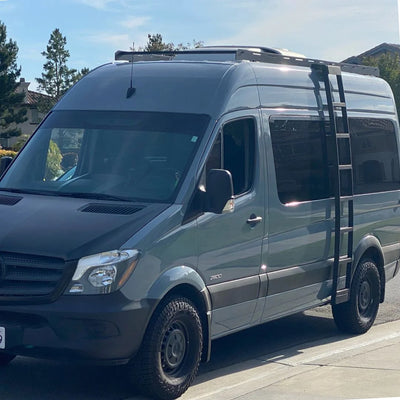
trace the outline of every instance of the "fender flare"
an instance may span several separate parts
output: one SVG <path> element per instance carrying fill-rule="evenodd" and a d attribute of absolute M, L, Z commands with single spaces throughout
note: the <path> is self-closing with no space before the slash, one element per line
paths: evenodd
<path fill-rule="evenodd" d="M 187 284 L 192 286 L 200 292 L 204 290 L 206 287 L 205 283 L 199 274 L 192 267 L 184 266 L 175 266 L 171 268 L 164 271 L 157 279 L 150 288 L 146 296 L 149 298 L 160 300 L 165 297 L 165 295 L 177 286 L 183 284 Z"/>
<path fill-rule="evenodd" d="M 377 267 L 380 275 L 381 281 L 381 303 L 384 299 L 385 295 L 385 283 L 386 281 L 384 265 L 385 263 L 384 259 L 384 255 L 381 244 L 377 237 L 369 234 L 361 238 L 353 254 L 353 261 L 351 279 L 352 280 L 356 269 L 361 259 L 366 252 L 373 250 L 375 254 L 375 259 L 377 256 Z"/>
<path fill-rule="evenodd" d="M 384 262 L 384 258 L 381 244 L 375 236 L 371 235 L 365 235 L 359 242 L 354 252 L 353 261 L 352 276 L 359 262 L 366 251 L 372 248 L 376 250 L 379 257 L 379 261 L 383 266 Z"/>

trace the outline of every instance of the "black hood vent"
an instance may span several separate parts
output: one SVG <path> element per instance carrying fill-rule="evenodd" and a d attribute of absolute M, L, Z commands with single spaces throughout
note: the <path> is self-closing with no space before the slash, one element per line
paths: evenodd
<path fill-rule="evenodd" d="M 80 210 L 82 212 L 94 213 L 107 214 L 130 215 L 140 211 L 143 207 L 128 205 L 104 204 L 89 204 Z"/>
<path fill-rule="evenodd" d="M 12 206 L 18 203 L 22 198 L 23 197 L 10 196 L 4 195 L 0 195 L 0 205 L 5 205 Z"/>

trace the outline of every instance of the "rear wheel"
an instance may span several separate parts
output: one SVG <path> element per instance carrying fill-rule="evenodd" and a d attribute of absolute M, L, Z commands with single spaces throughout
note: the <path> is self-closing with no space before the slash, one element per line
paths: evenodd
<path fill-rule="evenodd" d="M 140 350 L 132 365 L 135 384 L 140 386 L 141 391 L 158 399 L 167 400 L 177 398 L 185 392 L 195 377 L 200 363 L 203 339 L 201 322 L 197 309 L 187 298 L 172 298 L 156 311 L 150 323 Z"/>
<path fill-rule="evenodd" d="M 332 305 L 332 310 L 335 322 L 338 328 L 344 332 L 349 333 L 358 334 L 365 333 L 371 327 L 375 320 L 378 311 L 380 299 L 380 276 L 376 265 L 374 261 L 370 259 L 364 259 L 360 261 L 353 279 L 350 292 L 350 299 L 348 302 L 336 305 Z"/>

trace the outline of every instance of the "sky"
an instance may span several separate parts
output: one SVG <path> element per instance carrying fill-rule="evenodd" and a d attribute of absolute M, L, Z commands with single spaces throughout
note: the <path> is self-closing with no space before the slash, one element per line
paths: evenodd
<path fill-rule="evenodd" d="M 161 33 L 165 42 L 177 44 L 201 41 L 206 45 L 248 45 L 285 48 L 312 58 L 339 61 L 361 53 L 381 43 L 400 43 L 398 0 L 161 0 L 0 0 L 0 21 L 7 27 L 7 38 L 16 41 L 19 48 L 18 63 L 22 68 L 21 76 L 31 83 L 29 89 L 34 90 L 38 87 L 34 79 L 41 76 L 45 59 L 40 53 L 45 50 L 52 31 L 58 27 L 66 39 L 70 57 L 67 63 L 70 68 L 80 69 L 86 66 L 90 69 L 113 60 L 116 49 L 127 50 L 134 44 L 136 48 L 146 44 L 148 34 Z"/>

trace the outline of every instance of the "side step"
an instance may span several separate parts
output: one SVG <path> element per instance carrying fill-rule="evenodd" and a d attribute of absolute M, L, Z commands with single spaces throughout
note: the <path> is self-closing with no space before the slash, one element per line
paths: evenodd
<path fill-rule="evenodd" d="M 335 302 L 335 304 L 338 304 L 346 302 L 350 300 L 350 289 L 346 288 L 344 289 L 340 289 L 336 291 Z"/>

